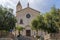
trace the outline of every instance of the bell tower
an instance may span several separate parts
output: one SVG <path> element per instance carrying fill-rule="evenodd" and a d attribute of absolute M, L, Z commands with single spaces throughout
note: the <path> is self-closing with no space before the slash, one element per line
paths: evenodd
<path fill-rule="evenodd" d="M 20 11 L 22 9 L 22 5 L 21 5 L 20 1 L 19 1 L 16 7 L 16 12 Z"/>

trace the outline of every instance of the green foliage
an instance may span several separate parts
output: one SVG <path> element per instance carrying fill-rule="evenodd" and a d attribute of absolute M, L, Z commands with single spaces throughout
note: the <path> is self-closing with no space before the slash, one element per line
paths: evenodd
<path fill-rule="evenodd" d="M 41 30 L 45 28 L 45 26 L 44 19 L 42 15 L 38 16 L 35 20 L 33 20 L 31 24 L 32 24 L 32 29 L 36 30 L 36 36 L 39 36 L 38 35 L 38 30 Z M 37 37 L 37 38 L 38 38 L 39 37 Z"/>
<path fill-rule="evenodd" d="M 37 39 L 41 38 L 39 37 L 41 36 L 36 36 Z"/>
<path fill-rule="evenodd" d="M 38 16 L 37 19 L 38 20 L 33 20 L 32 23 L 32 28 L 35 28 L 35 30 L 39 30 L 40 29 L 48 32 L 49 33 L 58 33 L 59 32 L 60 22 L 60 10 L 56 9 L 54 5 L 51 9 L 51 11 L 46 13 L 46 14 Z"/>
<path fill-rule="evenodd" d="M 32 28 L 36 30 L 36 29 L 40 30 L 42 28 L 43 29 L 45 24 L 44 21 L 44 19 L 42 15 L 38 16 L 35 21 L 34 19 L 32 22 Z"/>
<path fill-rule="evenodd" d="M 37 20 L 33 20 L 32 23 L 32 29 L 36 29 L 34 30 L 38 29 L 38 21 Z"/>
<path fill-rule="evenodd" d="M 38 22 L 39 27 L 38 25 L 39 29 L 41 29 L 41 30 L 45 28 L 45 26 L 44 17 L 41 15 L 37 17 L 38 21 Z"/>
<path fill-rule="evenodd" d="M 57 15 L 57 11 L 56 11 L 57 9 L 55 7 L 52 7 L 51 11 L 45 14 L 44 17 L 45 17 L 45 22 L 47 24 L 47 31 L 48 33 L 57 33 L 59 30 L 58 26 L 56 24 L 57 24 L 57 22 L 59 22 L 59 18 L 58 18 L 59 16 Z M 57 18 L 58 18 L 58 19 Z"/>
<path fill-rule="evenodd" d="M 9 31 L 11 28 L 13 30 L 15 26 L 16 20 L 15 16 L 9 11 L 7 10 L 10 10 L 1 6 L 0 7 L 0 30 L 4 30 Z"/>
<path fill-rule="evenodd" d="M 22 31 L 24 28 L 21 26 L 17 26 L 16 29 L 20 31 Z"/>
<path fill-rule="evenodd" d="M 20 32 L 21 31 L 24 29 L 22 26 L 17 26 L 16 29 L 18 30 L 19 36 L 21 35 Z"/>

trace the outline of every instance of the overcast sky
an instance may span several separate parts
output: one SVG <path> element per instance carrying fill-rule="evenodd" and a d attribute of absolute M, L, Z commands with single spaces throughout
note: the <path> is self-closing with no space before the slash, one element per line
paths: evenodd
<path fill-rule="evenodd" d="M 35 9 L 43 13 L 46 12 L 48 12 L 53 5 L 57 6 L 56 7 L 56 8 L 60 8 L 60 0 L 20 0 L 21 3 L 24 9 L 26 7 L 28 2 L 29 2 L 31 8 Z M 0 0 L 0 4 L 6 7 L 10 7 L 10 8 L 14 9 L 14 13 L 15 15 L 16 6 L 19 0 Z"/>

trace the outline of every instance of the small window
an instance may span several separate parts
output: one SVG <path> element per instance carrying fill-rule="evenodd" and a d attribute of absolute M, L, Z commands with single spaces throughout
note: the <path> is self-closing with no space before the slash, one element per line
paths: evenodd
<path fill-rule="evenodd" d="M 20 24 L 23 24 L 23 20 L 21 18 L 20 20 Z"/>

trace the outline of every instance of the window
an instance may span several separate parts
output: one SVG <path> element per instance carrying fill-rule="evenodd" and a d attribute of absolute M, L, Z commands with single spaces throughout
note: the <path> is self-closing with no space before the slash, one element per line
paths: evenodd
<path fill-rule="evenodd" d="M 23 20 L 21 18 L 20 20 L 20 24 L 23 24 Z"/>
<path fill-rule="evenodd" d="M 31 16 L 32 15 L 28 14 L 27 13 L 26 18 L 30 18 Z"/>

